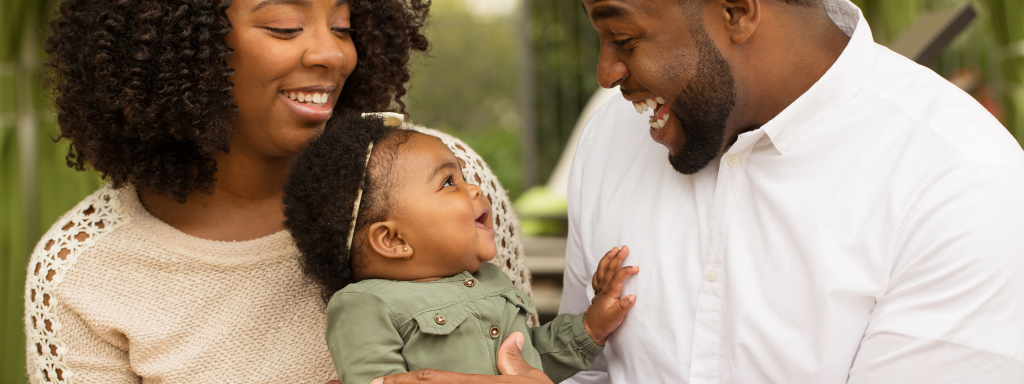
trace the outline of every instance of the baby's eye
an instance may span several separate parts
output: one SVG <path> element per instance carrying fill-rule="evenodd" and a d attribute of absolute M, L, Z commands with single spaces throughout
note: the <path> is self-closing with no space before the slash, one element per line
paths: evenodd
<path fill-rule="evenodd" d="M 445 180 L 442 186 L 442 188 L 451 186 L 455 186 L 455 183 L 452 176 L 448 176 Z"/>

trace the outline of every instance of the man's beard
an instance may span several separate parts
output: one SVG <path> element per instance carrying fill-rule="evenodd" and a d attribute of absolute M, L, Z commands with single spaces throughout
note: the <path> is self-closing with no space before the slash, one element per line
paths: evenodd
<path fill-rule="evenodd" d="M 724 141 L 726 122 L 735 104 L 734 80 L 729 64 L 719 50 L 713 44 L 704 28 L 697 28 L 693 33 L 699 57 L 694 76 L 683 88 L 677 97 L 669 101 L 672 114 L 680 124 L 684 136 L 685 142 L 678 154 L 669 154 L 669 161 L 675 170 L 684 174 L 694 174 L 703 168 L 720 153 Z"/>

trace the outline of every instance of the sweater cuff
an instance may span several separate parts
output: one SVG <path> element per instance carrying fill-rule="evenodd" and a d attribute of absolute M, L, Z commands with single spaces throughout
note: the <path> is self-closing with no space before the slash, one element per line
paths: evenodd
<path fill-rule="evenodd" d="M 573 348 L 578 351 L 582 356 L 587 358 L 592 361 L 598 355 L 603 351 L 604 346 L 597 345 L 586 331 L 583 321 L 585 312 L 575 315 L 572 325 L 572 330 L 573 338 L 572 340 Z"/>

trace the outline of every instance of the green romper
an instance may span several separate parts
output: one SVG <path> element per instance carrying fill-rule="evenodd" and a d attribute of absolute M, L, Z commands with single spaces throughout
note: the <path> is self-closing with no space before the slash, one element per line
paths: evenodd
<path fill-rule="evenodd" d="M 429 282 L 413 282 L 372 279 L 350 284 L 332 296 L 327 309 L 326 341 L 342 384 L 366 384 L 377 377 L 427 368 L 466 373 L 497 375 L 496 355 L 502 340 L 517 330 L 525 335 L 522 357 L 532 366 L 541 369 L 556 383 L 589 368 L 603 348 L 595 344 L 584 329 L 582 315 L 561 314 L 544 326 L 530 328 L 526 325 L 527 316 L 534 313 L 534 303 L 525 293 L 515 288 L 509 278 L 497 267 L 485 262 L 475 275 L 465 271 L 452 277 Z"/>

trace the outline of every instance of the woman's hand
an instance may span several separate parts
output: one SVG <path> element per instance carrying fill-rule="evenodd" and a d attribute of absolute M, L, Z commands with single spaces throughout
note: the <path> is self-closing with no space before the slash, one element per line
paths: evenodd
<path fill-rule="evenodd" d="M 459 373 L 427 369 L 379 378 L 372 381 L 371 384 L 424 384 L 479 383 L 530 384 L 552 384 L 551 380 L 540 370 L 529 365 L 521 356 L 521 349 L 525 339 L 523 333 L 515 332 L 505 339 L 498 351 L 497 367 L 502 376 L 495 376 Z"/>
<path fill-rule="evenodd" d="M 629 295 L 620 299 L 624 281 L 630 275 L 638 273 L 639 267 L 633 266 L 621 267 L 622 262 L 629 252 L 628 247 L 624 246 L 620 249 L 616 247 L 609 251 L 600 261 L 592 282 L 595 293 L 592 303 L 584 315 L 584 328 L 597 345 L 604 345 L 609 334 L 619 327 L 628 311 L 634 304 L 636 299 L 634 295 Z"/>

